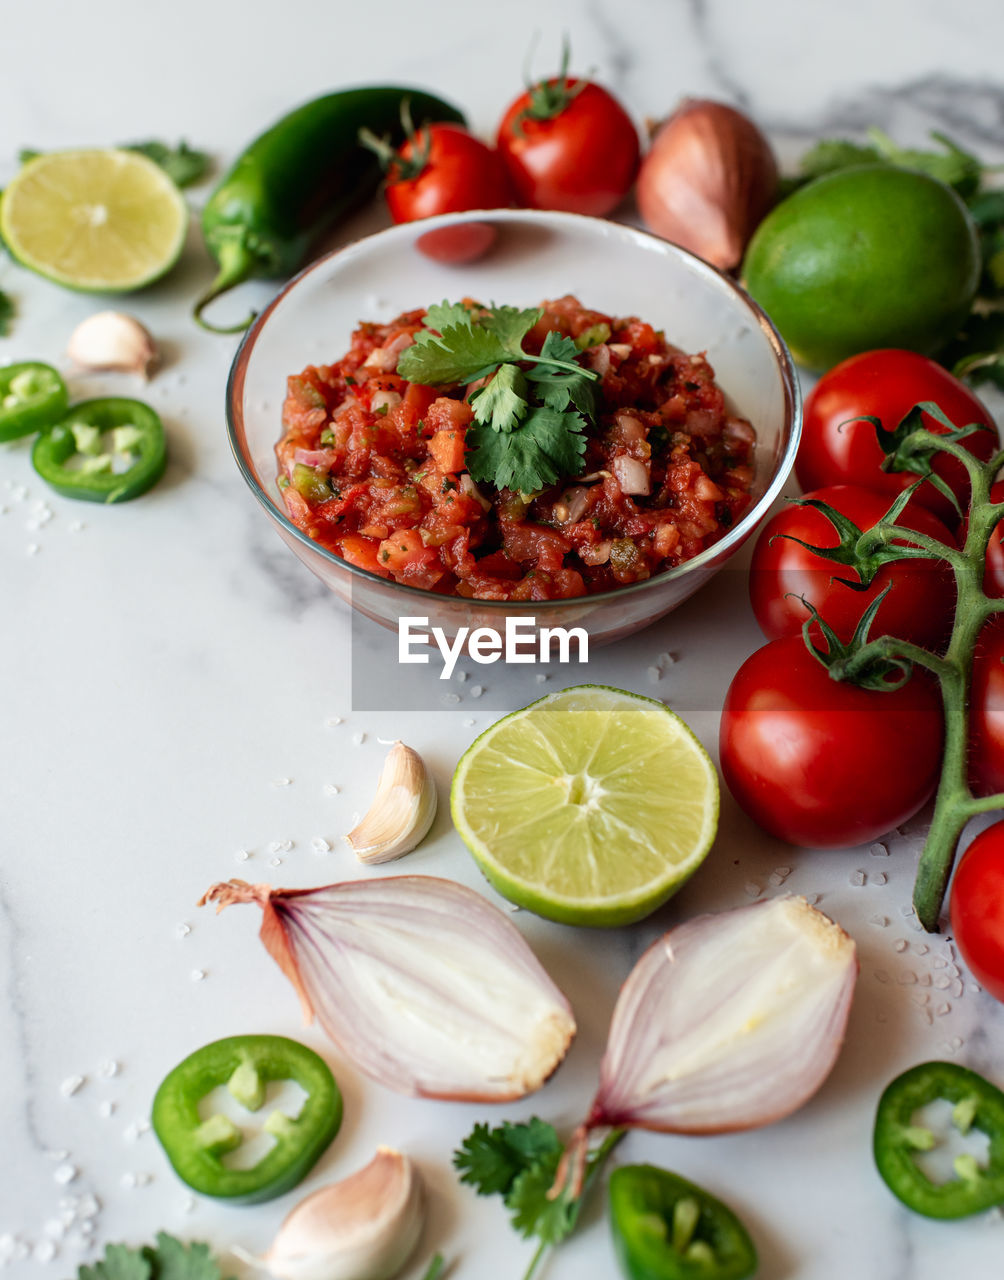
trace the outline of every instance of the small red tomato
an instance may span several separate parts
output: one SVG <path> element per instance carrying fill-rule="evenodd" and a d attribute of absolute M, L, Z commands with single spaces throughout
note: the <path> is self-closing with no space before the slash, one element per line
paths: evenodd
<path fill-rule="evenodd" d="M 970 698 L 969 775 L 974 794 L 986 796 L 1004 791 L 1004 618 L 996 617 L 984 626 L 979 635 L 974 653 Z"/>
<path fill-rule="evenodd" d="M 850 420 L 866 415 L 880 418 L 884 429 L 892 431 L 915 404 L 929 400 L 936 403 L 957 428 L 977 422 L 990 429 L 969 436 L 962 445 L 979 459 L 988 460 L 998 447 L 998 432 L 987 409 L 967 387 L 934 361 L 909 350 L 885 349 L 858 354 L 840 363 L 823 376 L 806 400 L 803 430 L 795 466 L 797 477 L 804 491 L 834 484 L 851 483 L 878 490 L 892 498 L 918 478 L 909 472 L 886 473 L 879 468 L 884 457 L 871 423 Z M 934 471 L 947 482 L 965 511 L 970 486 L 962 464 L 942 455 L 934 463 Z M 960 518 L 948 500 L 929 483 L 920 486 L 915 499 L 955 528 Z M 924 426 L 942 435 L 946 428 L 925 414 Z"/>
<path fill-rule="evenodd" d="M 831 679 L 826 669 L 808 650 L 799 636 L 776 640 L 759 649 L 740 667 L 727 692 L 720 724 L 720 760 L 723 777 L 738 804 L 768 833 L 797 846 L 822 849 L 854 846 L 878 838 L 917 812 L 934 791 L 941 765 L 943 722 L 940 699 L 935 682 L 919 669 L 898 690 L 874 691 Z"/>
<path fill-rule="evenodd" d="M 385 197 L 394 223 L 410 222 L 445 213 L 509 207 L 514 199 L 506 170 L 498 153 L 458 125 L 441 123 L 425 126 L 407 138 L 389 164 Z M 416 244 L 428 256 L 444 262 L 466 262 L 481 256 L 494 242 L 497 232 L 490 223 L 471 222 L 452 227 L 438 228 L 420 237 Z"/>
<path fill-rule="evenodd" d="M 519 199 L 525 206 L 599 216 L 609 214 L 629 192 L 639 167 L 640 153 L 637 129 L 625 110 L 607 90 L 589 81 L 563 76 L 537 85 L 519 96 L 506 111 L 499 126 L 497 144 Z"/>
<path fill-rule="evenodd" d="M 1004 822 L 997 822 L 974 839 L 961 858 L 951 886 L 950 913 L 953 934 L 963 958 L 976 980 L 998 1000 L 1004 1002 Z"/>
<path fill-rule="evenodd" d="M 838 579 L 859 582 L 856 572 L 812 552 L 794 539 L 823 548 L 838 546 L 839 538 L 832 521 L 818 509 L 791 503 L 774 516 L 761 530 L 752 558 L 749 582 L 751 602 L 758 624 L 768 640 L 798 634 L 810 615 L 801 598 L 810 602 L 843 642 L 849 641 L 864 611 L 891 584 L 871 627 L 870 636 L 892 635 L 936 650 L 948 639 L 956 596 L 953 570 L 943 561 L 932 559 L 905 559 L 881 566 L 867 590 L 856 590 Z M 825 502 L 864 530 L 872 528 L 886 512 L 892 499 L 856 485 L 835 485 L 810 492 L 804 497 Z M 947 527 L 934 515 L 918 505 L 901 514 L 898 524 L 936 538 L 954 549 L 956 541 Z M 816 623 L 812 630 L 817 643 L 822 639 Z"/>
<path fill-rule="evenodd" d="M 989 595 L 996 598 L 1004 597 L 1004 543 L 1002 543 L 1002 524 L 998 524 L 991 535 L 986 554 L 986 565 L 983 583 L 984 591 Z M 990 489 L 990 500 L 994 503 L 1004 502 L 1004 481 L 998 481 Z"/>

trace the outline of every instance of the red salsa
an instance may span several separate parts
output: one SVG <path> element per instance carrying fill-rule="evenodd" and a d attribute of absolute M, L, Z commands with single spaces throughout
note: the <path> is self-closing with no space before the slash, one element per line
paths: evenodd
<path fill-rule="evenodd" d="M 749 422 L 730 414 L 705 356 L 684 354 L 643 320 L 615 318 L 585 308 L 572 296 L 543 304 L 543 314 L 523 346 L 536 353 L 551 329 L 576 340 L 582 365 L 598 374 L 599 411 L 589 427 L 583 472 L 533 495 L 475 484 L 465 467 L 465 434 L 474 420 L 467 387 L 431 387 L 408 382 L 396 372 L 399 357 L 423 324 L 424 310 L 409 311 L 388 324 L 362 323 L 353 335 L 351 349 L 340 360 L 290 377 L 283 412 L 284 435 L 277 446 L 279 484 L 291 519 L 307 536 L 353 565 L 412 586 L 470 598 L 526 601 L 580 596 L 643 580 L 695 556 L 729 529 L 749 504 L 755 436 Z"/>

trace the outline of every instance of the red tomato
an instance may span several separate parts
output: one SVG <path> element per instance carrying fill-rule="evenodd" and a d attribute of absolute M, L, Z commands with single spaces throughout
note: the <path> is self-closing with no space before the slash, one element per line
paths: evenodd
<path fill-rule="evenodd" d="M 943 721 L 937 685 L 920 670 L 899 690 L 878 692 L 834 681 L 797 636 L 771 642 L 754 653 L 738 671 L 726 695 L 720 726 L 720 763 L 725 781 L 740 806 L 767 832 L 790 843 L 809 848 L 846 848 L 876 839 L 914 814 L 933 794 L 941 764 Z"/>
<path fill-rule="evenodd" d="M 970 699 L 969 773 L 972 789 L 976 795 L 989 795 L 1004 791 L 1004 617 L 992 619 L 982 630 L 975 647 Z"/>
<path fill-rule="evenodd" d="M 987 461 L 998 447 L 998 434 L 991 415 L 973 393 L 936 362 L 911 351 L 888 349 L 868 352 L 848 358 L 824 375 L 806 400 L 803 431 L 795 466 L 802 489 L 809 490 L 831 484 L 852 483 L 875 489 L 893 497 L 918 478 L 910 473 L 886 473 L 879 469 L 883 456 L 873 427 L 868 422 L 848 421 L 862 415 L 878 416 L 886 430 L 893 430 L 916 403 L 933 400 L 957 427 L 980 422 L 991 429 L 969 437 L 963 445 L 977 457 Z M 964 467 L 953 459 L 939 456 L 933 470 L 948 483 L 965 511 L 969 487 Z M 960 518 L 949 501 L 928 483 L 920 487 L 915 499 L 955 528 Z M 924 426 L 942 435 L 946 428 L 925 415 Z"/>
<path fill-rule="evenodd" d="M 889 634 L 931 648 L 938 648 L 948 639 L 955 602 L 955 582 L 951 568 L 944 561 L 907 559 L 881 567 L 868 590 L 857 591 L 836 578 L 858 581 L 856 573 L 809 551 L 792 538 L 820 547 L 834 547 L 840 542 L 835 527 L 823 513 L 811 507 L 790 504 L 773 517 L 761 530 L 753 556 L 749 581 L 751 601 L 758 624 L 769 640 L 797 634 L 810 615 L 800 597 L 810 601 L 843 642 L 849 641 L 863 612 L 891 582 L 893 586 L 884 600 L 869 632 L 872 637 Z M 864 530 L 874 527 L 891 503 L 885 495 L 854 485 L 836 485 L 804 495 L 827 503 Z M 924 508 L 916 507 L 903 514 L 897 522 L 955 546 L 953 535 L 944 524 Z M 817 625 L 812 628 L 817 641 L 822 637 Z"/>
<path fill-rule="evenodd" d="M 972 841 L 960 861 L 951 886 L 950 914 L 953 933 L 963 958 L 976 980 L 998 1000 L 1004 1002 L 1004 822 L 998 822 L 985 830 Z"/>
<path fill-rule="evenodd" d="M 510 206 L 513 198 L 507 172 L 498 153 L 456 124 L 433 124 L 422 128 L 401 146 L 389 170 L 385 196 L 391 216 L 396 223 L 409 222 L 445 213 Z M 441 262 L 467 262 L 481 256 L 496 239 L 496 229 L 488 223 L 467 223 L 462 226 L 438 229 L 420 237 L 417 243 L 422 252 Z"/>
<path fill-rule="evenodd" d="M 991 536 L 986 555 L 986 566 L 983 584 L 985 593 L 996 598 L 1004 597 L 1004 544 L 1002 544 L 1002 525 L 998 524 Z M 990 487 L 990 500 L 995 503 L 1004 502 L 1004 481 L 999 481 Z"/>
<path fill-rule="evenodd" d="M 571 79 L 555 79 L 522 94 L 508 107 L 499 127 L 497 144 L 520 201 L 526 206 L 600 216 L 610 213 L 629 192 L 639 167 L 640 153 L 637 129 L 623 108 L 606 90 L 591 82 Z"/>

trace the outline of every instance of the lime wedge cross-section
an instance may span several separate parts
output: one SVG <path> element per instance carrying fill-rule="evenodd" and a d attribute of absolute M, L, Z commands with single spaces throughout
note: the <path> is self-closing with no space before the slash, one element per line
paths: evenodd
<path fill-rule="evenodd" d="M 640 919 L 658 907 L 697 869 L 711 847 L 717 827 L 719 800 L 717 775 L 710 758 L 687 725 L 662 703 L 617 689 L 587 684 L 558 692 L 500 720 L 477 739 L 460 760 L 453 779 L 451 805 L 454 824 L 489 881 L 508 899 L 545 917 L 572 924 L 614 926 Z"/>
<path fill-rule="evenodd" d="M 177 260 L 184 244 L 189 215 L 184 197 L 161 168 L 141 154 L 114 148 L 47 153 L 30 160 L 9 183 L 0 199 L 0 234 L 14 257 L 26 267 L 62 285 L 86 292 L 124 292 L 141 288 L 163 275 Z"/>

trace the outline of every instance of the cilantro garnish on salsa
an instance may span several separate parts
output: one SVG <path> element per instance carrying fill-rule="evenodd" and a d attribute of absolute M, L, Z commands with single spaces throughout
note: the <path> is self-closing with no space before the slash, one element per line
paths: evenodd
<path fill-rule="evenodd" d="M 637 582 L 693 557 L 731 526 L 747 506 L 753 477 L 754 431 L 748 422 L 730 413 L 705 356 L 685 354 L 639 318 L 615 318 L 584 307 L 568 296 L 532 309 L 461 302 L 407 312 L 388 324 L 361 323 L 341 360 L 291 376 L 283 411 L 284 434 L 277 447 L 280 486 L 291 520 L 311 538 L 353 565 L 413 586 L 472 598 L 518 601 L 578 597 Z"/>

